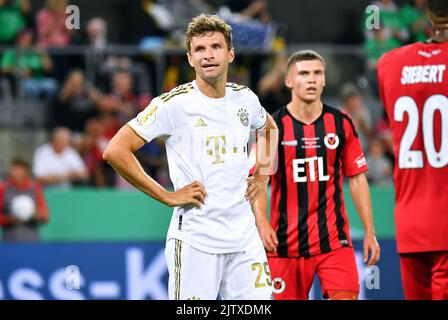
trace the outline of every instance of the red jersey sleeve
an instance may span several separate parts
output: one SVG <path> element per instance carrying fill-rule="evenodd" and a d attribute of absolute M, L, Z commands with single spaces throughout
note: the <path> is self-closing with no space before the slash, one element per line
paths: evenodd
<path fill-rule="evenodd" d="M 345 144 L 342 153 L 342 162 L 343 174 L 348 177 L 357 175 L 368 170 L 366 159 L 363 152 L 357 133 L 356 129 L 353 123 L 351 118 L 348 114 L 344 113 L 343 126 L 344 131 L 345 135 Z"/>

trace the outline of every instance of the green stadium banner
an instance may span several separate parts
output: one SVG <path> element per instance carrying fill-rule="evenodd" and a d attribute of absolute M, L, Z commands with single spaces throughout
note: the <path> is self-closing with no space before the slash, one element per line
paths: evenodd
<path fill-rule="evenodd" d="M 50 212 L 50 222 L 41 228 L 41 235 L 42 241 L 54 242 L 93 241 L 164 241 L 172 213 L 172 209 L 152 199 L 137 191 L 105 190 L 91 189 L 74 189 L 65 191 L 53 190 L 46 190 L 45 194 Z M 394 238 L 393 210 L 393 202 L 394 196 L 392 187 L 372 187 L 371 191 L 375 226 L 378 238 Z M 363 234 L 362 224 L 357 214 L 347 188 L 344 191 L 351 228 L 351 235 L 356 239 L 362 238 Z"/>

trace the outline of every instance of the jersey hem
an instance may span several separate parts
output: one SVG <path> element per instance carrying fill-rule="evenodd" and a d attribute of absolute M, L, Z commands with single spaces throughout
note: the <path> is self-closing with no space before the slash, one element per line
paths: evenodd
<path fill-rule="evenodd" d="M 172 235 L 167 237 L 166 242 L 170 240 L 171 239 L 175 239 L 186 242 L 189 245 L 195 249 L 202 252 L 209 254 L 222 254 L 237 253 L 247 251 L 250 245 L 250 243 L 249 239 L 245 239 L 244 242 L 247 243 L 243 246 L 230 248 L 226 249 L 211 247 L 202 244 L 196 241 L 191 239 L 190 237 L 179 235 Z"/>

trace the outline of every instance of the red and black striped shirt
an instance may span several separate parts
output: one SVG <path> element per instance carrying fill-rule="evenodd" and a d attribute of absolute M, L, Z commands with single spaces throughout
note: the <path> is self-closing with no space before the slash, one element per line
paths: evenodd
<path fill-rule="evenodd" d="M 322 114 L 311 124 L 307 125 L 294 118 L 285 106 L 272 115 L 279 129 L 278 162 L 278 169 L 272 177 L 271 224 L 277 234 L 279 243 L 277 252 L 274 256 L 286 257 L 311 256 L 332 251 L 343 246 L 352 246 L 349 230 L 349 224 L 345 208 L 343 193 L 343 176 L 353 176 L 367 171 L 366 161 L 359 142 L 356 130 L 349 115 L 327 105 L 324 105 Z"/>

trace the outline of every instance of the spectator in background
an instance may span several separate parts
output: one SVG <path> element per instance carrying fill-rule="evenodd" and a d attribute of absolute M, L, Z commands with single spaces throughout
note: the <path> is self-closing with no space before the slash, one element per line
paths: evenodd
<path fill-rule="evenodd" d="M 386 39 L 393 38 L 401 44 L 407 43 L 409 39 L 409 32 L 404 23 L 400 14 L 399 8 L 394 2 L 394 0 L 378 0 L 380 1 L 375 1 L 371 4 L 378 7 L 380 11 L 380 20 L 385 32 Z M 365 30 L 366 40 L 374 38 L 375 29 L 371 30 L 367 29 L 365 24 L 364 26 Z"/>
<path fill-rule="evenodd" d="M 37 38 L 37 44 L 42 47 L 61 46 L 65 46 L 69 44 L 71 39 L 71 30 L 66 27 L 66 21 L 67 15 L 65 11 L 68 4 L 68 0 L 46 0 L 45 7 L 38 11 L 36 16 Z"/>
<path fill-rule="evenodd" d="M 385 154 L 385 149 L 383 144 L 380 139 L 375 138 L 371 140 L 367 157 L 367 164 L 369 169 L 366 175 L 369 181 L 374 185 L 381 186 L 388 185 L 392 185 L 392 166 L 389 160 Z"/>
<path fill-rule="evenodd" d="M 129 72 L 135 80 L 135 92 L 139 93 L 144 101 L 145 106 L 149 103 L 148 99 L 152 96 L 152 85 L 146 65 L 140 61 L 134 61 L 128 54 L 121 55 L 105 53 L 105 49 L 109 43 L 108 38 L 108 26 L 106 20 L 100 17 L 94 17 L 87 21 L 86 27 L 76 34 L 73 42 L 76 44 L 89 46 L 90 50 L 86 53 L 84 63 L 87 71 L 90 70 L 86 75 L 87 79 L 97 86 L 101 90 L 106 91 L 110 90 L 114 73 L 121 70 L 125 70 Z"/>
<path fill-rule="evenodd" d="M 9 174 L 6 183 L 0 185 L 0 224 L 3 230 L 3 241 L 9 241 L 13 242 L 20 241 L 32 242 L 39 241 L 39 225 L 48 221 L 48 211 L 46 203 L 41 187 L 35 182 L 30 177 L 29 171 L 30 167 L 28 162 L 17 158 L 12 161 L 9 170 Z"/>
<path fill-rule="evenodd" d="M 185 29 L 185 25 L 195 16 L 202 13 L 210 14 L 216 11 L 214 8 L 205 1 L 201 0 L 161 0 L 155 1 L 147 0 L 145 2 L 145 11 L 156 21 L 158 26 L 162 29 L 172 33 L 177 33 L 174 37 L 182 37 L 184 40 L 184 35 L 180 33 Z"/>
<path fill-rule="evenodd" d="M 253 19 L 258 19 L 262 22 L 267 23 L 271 21 L 271 16 L 268 10 L 268 0 L 229 0 L 225 3 L 233 13 L 238 13 L 245 17 Z"/>
<path fill-rule="evenodd" d="M 78 146 L 78 151 L 86 164 L 89 174 L 89 185 L 99 187 L 105 187 L 108 185 L 104 168 L 104 162 L 102 158 L 102 153 L 109 140 L 104 138 L 104 126 L 99 118 L 92 118 L 87 121 L 84 134 L 81 138 L 81 140 Z"/>
<path fill-rule="evenodd" d="M 377 90 L 377 64 L 382 55 L 387 52 L 402 45 L 396 38 L 386 36 L 386 29 L 380 26 L 380 29 L 373 30 L 373 38 L 367 39 L 364 44 L 365 54 L 366 54 L 367 76 L 371 82 L 371 87 Z"/>
<path fill-rule="evenodd" d="M 140 149 L 136 152 L 136 156 L 139 161 L 146 172 L 158 182 L 165 186 L 170 183 L 169 178 L 168 180 L 164 180 L 165 177 L 163 171 L 165 169 L 167 164 L 163 149 L 164 149 L 164 143 L 160 139 L 156 139 L 146 144 Z"/>
<path fill-rule="evenodd" d="M 13 44 L 19 31 L 27 27 L 27 17 L 31 10 L 31 4 L 29 0 L 0 0 L 0 44 L 6 45 Z"/>
<path fill-rule="evenodd" d="M 117 183 L 117 175 L 113 168 L 106 162 L 102 159 L 102 155 L 111 139 L 118 131 L 120 127 L 117 117 L 113 113 L 103 112 L 97 117 L 88 121 L 86 128 L 86 132 L 79 147 L 80 152 L 84 160 L 88 167 L 89 171 L 92 176 L 90 176 L 90 183 L 98 187 L 116 187 Z M 98 150 L 100 153 L 100 159 L 98 159 Z"/>
<path fill-rule="evenodd" d="M 284 53 L 279 53 L 274 57 L 273 66 L 262 76 L 257 85 L 257 93 L 261 103 L 266 109 L 271 114 L 283 106 L 289 103 L 291 96 L 290 90 L 285 85 L 284 80 L 286 67 L 287 57 Z"/>
<path fill-rule="evenodd" d="M 55 123 L 60 126 L 64 126 L 75 132 L 80 132 L 84 131 L 85 126 L 88 120 L 96 116 L 98 112 L 96 105 L 100 100 L 100 93 L 93 87 L 88 84 L 85 78 L 83 71 L 78 69 L 74 69 L 70 73 L 59 94 L 55 108 Z"/>
<path fill-rule="evenodd" d="M 88 179 L 88 172 L 82 159 L 76 150 L 70 145 L 71 141 L 71 133 L 69 129 L 62 127 L 58 127 L 53 130 L 52 135 L 51 142 L 43 145 L 38 148 L 35 153 L 33 163 L 33 171 L 36 178 L 43 186 L 47 187 L 70 188 L 73 183 L 84 182 Z"/>
<path fill-rule="evenodd" d="M 99 110 L 103 113 L 110 113 L 116 115 L 118 121 L 120 126 L 126 123 L 136 115 L 140 111 L 138 105 L 138 97 L 133 92 L 133 79 L 129 72 L 123 70 L 121 71 L 117 71 L 113 76 L 113 83 L 111 93 L 102 97 L 99 103 Z"/>
<path fill-rule="evenodd" d="M 364 99 L 362 93 L 354 84 L 348 83 L 342 87 L 341 92 L 341 97 L 343 102 L 342 109 L 346 111 L 352 118 L 354 124 L 357 130 L 358 130 L 359 140 L 363 149 L 364 153 L 368 150 L 369 142 L 373 135 L 373 121 L 372 116 L 368 108 L 364 104 Z"/>
<path fill-rule="evenodd" d="M 401 20 L 403 21 L 404 25 L 409 31 L 411 35 L 410 42 L 425 41 L 428 37 L 430 33 L 430 23 L 427 17 L 426 12 L 426 8 L 427 0 L 413 0 L 406 4 L 401 8 L 400 12 Z"/>
<path fill-rule="evenodd" d="M 68 29 L 66 26 L 66 21 L 67 15 L 65 11 L 68 4 L 68 0 L 46 0 L 45 7 L 38 12 L 36 18 L 36 24 L 38 37 L 37 40 L 38 45 L 44 48 L 47 47 L 63 47 L 68 45 L 71 41 L 73 30 Z M 53 75 L 59 82 L 63 82 L 72 64 L 71 61 L 72 57 L 65 54 L 52 54 L 51 58 L 54 64 Z"/>
<path fill-rule="evenodd" d="M 98 50 L 102 50 L 106 47 L 107 43 L 107 23 L 103 18 L 99 17 L 94 17 L 88 21 L 87 26 L 87 41 L 91 47 Z"/>
<path fill-rule="evenodd" d="M 17 45 L 15 48 L 6 50 L 3 55 L 0 64 L 1 71 L 5 74 L 10 76 L 19 82 L 21 90 L 25 93 L 25 95 L 35 101 L 43 94 L 46 96 L 46 100 L 51 103 L 54 99 L 58 85 L 55 79 L 47 77 L 47 73 L 52 69 L 53 65 L 51 60 L 45 51 L 36 49 L 33 45 L 33 31 L 29 29 L 22 29 L 17 36 Z"/>

